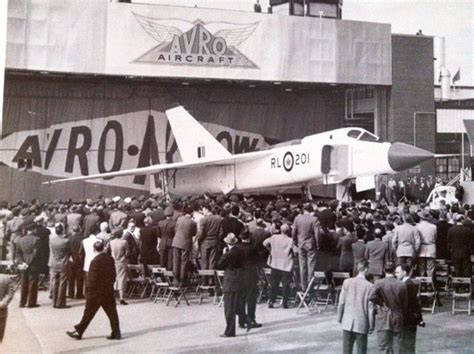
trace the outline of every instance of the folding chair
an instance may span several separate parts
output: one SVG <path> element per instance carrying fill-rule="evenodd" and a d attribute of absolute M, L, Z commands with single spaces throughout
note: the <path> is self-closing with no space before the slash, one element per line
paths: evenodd
<path fill-rule="evenodd" d="M 447 295 L 449 288 L 449 265 L 444 261 L 446 260 L 436 260 L 435 267 L 435 280 L 436 290 L 439 292 L 443 292 Z"/>
<path fill-rule="evenodd" d="M 335 298 L 334 307 L 338 307 L 339 296 L 342 289 L 342 285 L 345 279 L 351 278 L 350 277 L 350 273 L 348 272 L 332 272 L 332 284 L 333 290 L 335 293 Z"/>
<path fill-rule="evenodd" d="M 147 288 L 147 283 L 144 275 L 143 266 L 141 265 L 128 265 L 129 283 L 129 291 L 126 297 L 130 297 L 135 294 L 136 290 L 142 289 L 140 297 L 141 299 L 145 295 Z"/>
<path fill-rule="evenodd" d="M 430 311 L 434 314 L 437 301 L 437 293 L 436 288 L 431 277 L 415 277 L 414 281 L 419 284 L 418 298 L 419 298 L 421 305 L 421 310 Z M 425 305 L 429 304 L 429 306 Z"/>
<path fill-rule="evenodd" d="M 452 277 L 451 281 L 453 289 L 452 308 L 452 312 L 453 316 L 456 312 L 466 312 L 471 316 L 471 298 L 472 292 L 471 277 Z M 467 301 L 467 308 L 456 307 L 456 301 Z"/>
<path fill-rule="evenodd" d="M 259 270 L 259 278 L 258 285 L 259 291 L 257 299 L 257 303 L 260 303 L 262 299 L 263 295 L 265 291 L 270 285 L 269 276 L 270 278 L 271 272 L 271 268 L 263 268 Z"/>
<path fill-rule="evenodd" d="M 224 271 L 222 270 L 216 270 L 215 273 L 217 283 L 216 294 L 216 299 L 219 307 L 221 307 L 223 303 L 223 289 Z"/>
<path fill-rule="evenodd" d="M 152 273 L 151 277 L 152 287 L 150 297 L 155 303 L 159 300 L 167 300 L 168 292 L 168 283 L 165 278 L 163 274 L 166 268 L 156 267 L 151 267 L 151 273 Z"/>
<path fill-rule="evenodd" d="M 309 314 L 313 313 L 310 306 L 311 305 L 311 301 L 306 302 L 309 300 L 309 294 L 312 289 L 313 285 L 315 281 L 315 275 L 313 275 L 309 282 L 307 287 L 304 292 L 302 291 L 297 291 L 296 295 L 299 299 L 299 302 L 296 313 L 298 314 L 302 308 L 303 306 L 307 309 Z M 317 308 L 318 314 L 319 312 L 319 308 Z"/>
<path fill-rule="evenodd" d="M 216 283 L 215 276 L 215 271 L 213 270 L 198 270 L 198 274 L 199 278 L 198 283 L 196 289 L 196 291 L 199 295 L 199 304 L 203 303 L 202 302 L 203 294 L 206 292 L 211 292 L 214 294 L 213 299 L 213 304 L 215 304 L 217 298 L 216 295 L 216 291 L 215 293 L 216 288 L 215 283 Z M 209 285 L 211 280 L 213 285 Z"/>
<path fill-rule="evenodd" d="M 180 303 L 183 298 L 189 307 L 189 303 L 186 297 L 187 288 L 172 284 L 175 277 L 172 271 L 164 271 L 163 274 L 168 283 L 168 291 L 169 291 L 166 303 L 166 306 L 168 306 L 173 298 L 177 300 L 176 301 L 175 307 L 177 307 Z"/>

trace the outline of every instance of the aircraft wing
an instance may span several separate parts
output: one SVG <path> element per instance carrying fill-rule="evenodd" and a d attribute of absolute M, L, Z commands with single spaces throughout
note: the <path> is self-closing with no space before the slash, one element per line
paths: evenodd
<path fill-rule="evenodd" d="M 73 177 L 47 181 L 42 184 L 53 184 L 62 182 L 86 180 L 105 178 L 134 175 L 144 175 L 157 173 L 161 171 L 210 166 L 227 165 L 237 164 L 237 163 L 255 160 L 270 155 L 272 151 L 257 151 L 255 152 L 246 153 L 235 155 L 231 155 L 227 158 L 213 159 L 202 159 L 189 162 L 180 162 L 165 164 L 158 164 L 150 166 L 132 169 L 124 170 L 92 175 Z"/>

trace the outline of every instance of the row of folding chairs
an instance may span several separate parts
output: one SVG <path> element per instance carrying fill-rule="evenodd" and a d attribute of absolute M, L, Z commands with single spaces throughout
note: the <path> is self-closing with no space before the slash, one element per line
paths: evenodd
<path fill-rule="evenodd" d="M 299 313 L 306 308 L 307 313 L 312 314 L 316 312 L 321 314 L 321 309 L 324 305 L 324 310 L 332 303 L 335 309 L 338 304 L 340 294 L 344 280 L 350 278 L 350 272 L 332 272 L 330 276 L 326 276 L 325 272 L 319 271 L 315 271 L 307 287 L 304 291 L 299 291 L 296 293 L 299 301 L 296 312 Z"/>
<path fill-rule="evenodd" d="M 183 301 L 189 306 L 188 294 L 197 294 L 198 298 L 198 303 L 201 304 L 206 294 L 212 294 L 213 303 L 221 306 L 223 302 L 222 289 L 224 271 L 210 270 L 198 270 L 196 274 L 189 274 L 190 282 L 188 286 L 181 285 L 176 281 L 174 273 L 158 265 L 147 265 L 150 276 L 146 276 L 142 265 L 128 265 L 129 275 L 129 285 L 128 298 L 138 294 L 142 299 L 149 291 L 149 296 L 155 303 L 159 301 L 165 301 L 167 306 L 175 299 L 175 307 Z"/>

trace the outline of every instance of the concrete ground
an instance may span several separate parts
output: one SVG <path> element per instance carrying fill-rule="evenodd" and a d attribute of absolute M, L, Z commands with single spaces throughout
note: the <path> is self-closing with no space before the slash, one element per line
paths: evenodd
<path fill-rule="evenodd" d="M 201 306 L 197 303 L 196 298 L 192 299 L 189 307 L 182 304 L 177 307 L 167 306 L 161 302 L 155 304 L 148 300 L 131 300 L 128 306 L 118 306 L 121 327 L 123 339 L 119 341 L 106 340 L 105 336 L 109 335 L 110 329 L 107 318 L 101 309 L 80 341 L 68 337 L 65 332 L 80 320 L 84 307 L 84 300 L 73 300 L 68 303 L 73 306 L 68 309 L 53 309 L 46 292 L 41 291 L 39 297 L 41 307 L 32 309 L 18 307 L 17 297 L 10 305 L 10 310 L 4 343 L 0 344 L 0 353 L 77 353 L 81 352 L 110 353 L 124 352 L 135 353 L 157 352 L 188 353 L 209 353 L 300 352 L 337 353 L 342 351 L 342 335 L 340 325 L 336 322 L 334 309 L 330 308 L 321 314 L 296 314 L 296 309 L 268 309 L 264 303 L 257 306 L 257 320 L 263 324 L 262 328 L 252 330 L 248 333 L 241 329 L 237 329 L 237 338 L 219 338 L 224 328 L 223 308 L 213 304 L 208 298 Z M 450 315 L 450 302 L 444 299 L 444 306 L 438 309 L 435 315 L 425 314 L 426 328 L 419 328 L 417 347 L 419 352 L 432 352 L 457 353 L 474 352 L 474 318 L 464 314 Z M 376 334 L 369 335 L 369 352 L 376 352 Z"/>

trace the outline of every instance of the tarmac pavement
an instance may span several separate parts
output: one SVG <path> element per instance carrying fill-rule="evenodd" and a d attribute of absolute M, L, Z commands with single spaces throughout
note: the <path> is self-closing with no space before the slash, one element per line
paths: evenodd
<path fill-rule="evenodd" d="M 212 304 L 212 299 L 206 299 L 204 303 L 199 305 L 196 298 L 191 298 L 189 307 L 182 303 L 176 308 L 172 304 L 168 307 L 162 302 L 154 303 L 147 299 L 129 301 L 129 306 L 118 306 L 121 327 L 123 339 L 119 341 L 111 341 L 104 338 L 111 333 L 106 314 L 100 309 L 81 340 L 70 339 L 64 331 L 73 329 L 73 325 L 79 322 L 84 308 L 84 300 L 71 300 L 67 303 L 73 307 L 66 309 L 54 309 L 46 291 L 41 291 L 39 295 L 39 309 L 19 308 L 17 298 L 11 303 L 5 339 L 0 346 L 0 353 L 77 353 L 82 352 L 105 353 L 119 352 L 136 353 L 158 352 L 163 353 L 246 353 L 287 352 L 338 353 L 342 352 L 342 332 L 340 326 L 336 321 L 335 310 L 331 307 L 319 315 L 296 314 L 296 308 L 284 309 L 280 308 L 270 309 L 264 304 L 257 305 L 257 321 L 263 324 L 263 328 L 253 329 L 248 333 L 243 329 L 237 328 L 237 338 L 220 338 L 225 326 L 223 308 Z M 426 328 L 418 328 L 417 348 L 418 352 L 428 352 L 459 353 L 474 352 L 474 318 L 464 314 L 451 315 L 449 301 L 443 300 L 444 306 L 438 309 L 435 315 L 424 313 Z M 376 352 L 376 334 L 371 334 L 368 343 L 369 352 Z"/>

